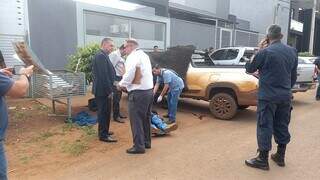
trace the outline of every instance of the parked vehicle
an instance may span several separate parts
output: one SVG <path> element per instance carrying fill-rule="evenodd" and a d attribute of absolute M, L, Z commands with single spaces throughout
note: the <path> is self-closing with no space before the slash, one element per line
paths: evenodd
<path fill-rule="evenodd" d="M 207 101 L 210 102 L 209 107 L 210 110 L 215 117 L 220 119 L 227 120 L 232 119 L 236 114 L 239 109 L 244 109 L 250 106 L 256 106 L 257 102 L 258 79 L 253 76 L 246 73 L 243 66 L 231 66 L 233 65 L 223 66 L 217 65 L 207 56 L 198 52 L 192 55 L 192 61 L 189 66 L 187 73 L 185 82 L 186 84 L 186 88 L 182 95 L 184 97 Z"/>
<path fill-rule="evenodd" d="M 255 53 L 255 52 L 257 49 L 253 47 L 229 47 L 225 48 L 222 48 L 215 51 L 211 54 L 209 55 L 211 59 L 215 65 L 245 65 L 246 62 L 252 58 Z"/>
<path fill-rule="evenodd" d="M 293 88 L 293 91 L 294 93 L 299 92 L 305 92 L 316 87 L 316 83 L 314 81 L 314 69 L 315 67 L 313 63 L 308 59 L 300 58 L 299 56 L 298 63 L 297 75 L 298 74 L 297 82 Z"/>
<path fill-rule="evenodd" d="M 245 63 L 253 57 L 255 52 L 258 49 L 251 47 L 227 47 L 229 48 L 225 48 L 219 49 L 213 52 L 210 56 L 211 59 L 215 65 L 245 65 Z M 312 62 L 313 62 L 315 58 L 299 57 L 298 73 L 298 77 L 297 82 L 293 88 L 293 93 L 300 92 L 305 92 L 311 89 L 314 89 L 316 85 L 313 81 L 314 70 L 314 66 Z"/>

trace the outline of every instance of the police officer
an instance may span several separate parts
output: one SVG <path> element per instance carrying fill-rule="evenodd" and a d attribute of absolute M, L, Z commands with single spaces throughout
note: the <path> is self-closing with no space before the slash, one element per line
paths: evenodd
<path fill-rule="evenodd" d="M 297 78 L 297 68 L 298 62 L 297 51 L 293 48 L 281 43 L 282 35 L 280 26 L 276 25 L 271 25 L 267 31 L 267 38 L 262 41 L 259 45 L 260 49 L 254 58 L 253 61 L 246 64 L 246 71 L 249 73 L 259 72 L 259 85 L 258 98 L 257 121 L 258 156 L 252 159 L 245 161 L 246 165 L 264 170 L 269 170 L 268 155 L 271 148 L 272 135 L 274 135 L 275 142 L 278 144 L 277 152 L 271 156 L 271 159 L 280 166 L 285 166 L 285 156 L 286 146 L 290 140 L 290 135 L 288 128 L 291 116 L 291 103 L 292 93 L 291 89 L 295 83 Z"/>
<path fill-rule="evenodd" d="M 168 103 L 168 113 L 167 117 L 169 118 L 168 124 L 171 124 L 176 122 L 176 112 L 177 110 L 178 100 L 182 91 L 184 87 L 184 83 L 182 79 L 177 75 L 177 73 L 172 70 L 162 68 L 161 69 L 159 65 L 156 65 L 153 69 L 153 74 L 158 77 L 157 78 L 156 84 L 154 88 L 154 94 L 156 94 L 158 90 L 161 83 L 164 83 L 164 87 L 160 95 L 157 100 L 158 103 L 160 103 L 167 92 L 168 91 L 167 99 Z"/>

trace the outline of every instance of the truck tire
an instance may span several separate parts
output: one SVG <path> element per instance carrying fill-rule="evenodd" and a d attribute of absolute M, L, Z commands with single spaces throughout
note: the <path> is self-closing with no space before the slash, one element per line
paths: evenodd
<path fill-rule="evenodd" d="M 243 106 L 238 106 L 239 111 L 240 110 L 244 110 L 250 107 L 251 106 L 245 105 L 241 105 Z"/>
<path fill-rule="evenodd" d="M 223 120 L 229 120 L 233 118 L 236 114 L 238 109 L 238 106 L 236 101 L 234 97 L 228 93 L 222 92 L 214 95 L 211 100 L 210 103 L 209 107 L 212 114 L 217 118 Z"/>

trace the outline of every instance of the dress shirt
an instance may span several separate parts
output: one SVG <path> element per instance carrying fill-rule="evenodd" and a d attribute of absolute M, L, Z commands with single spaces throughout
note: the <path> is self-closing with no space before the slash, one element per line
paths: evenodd
<path fill-rule="evenodd" d="M 129 92 L 135 90 L 149 90 L 153 88 L 153 79 L 152 68 L 150 60 L 148 55 L 141 50 L 140 49 L 136 49 L 127 57 L 126 61 L 125 66 L 126 71 L 122 79 L 119 84 L 121 87 L 125 87 L 128 91 Z M 141 83 L 139 84 L 132 84 L 133 81 L 135 76 L 136 68 L 139 67 L 141 71 L 142 78 L 141 79 Z"/>
<path fill-rule="evenodd" d="M 125 71 L 125 62 L 123 58 L 121 56 L 120 50 L 116 50 L 109 54 L 109 56 L 110 60 L 113 65 L 116 72 L 116 76 L 122 77 L 124 75 Z"/>

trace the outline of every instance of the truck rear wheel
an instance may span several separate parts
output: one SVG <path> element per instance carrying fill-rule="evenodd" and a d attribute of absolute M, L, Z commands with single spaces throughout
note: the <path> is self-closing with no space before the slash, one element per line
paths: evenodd
<path fill-rule="evenodd" d="M 209 107 L 212 114 L 217 118 L 223 120 L 229 120 L 233 118 L 236 114 L 237 112 L 238 106 L 234 97 L 228 93 L 221 92 L 214 95 L 211 100 L 210 103 Z"/>

